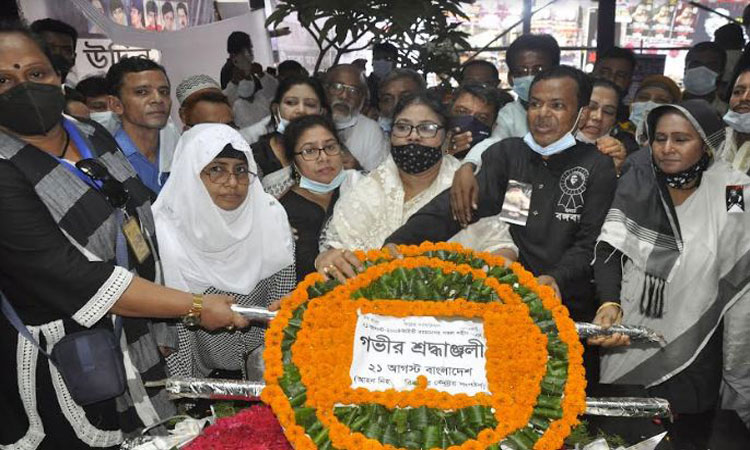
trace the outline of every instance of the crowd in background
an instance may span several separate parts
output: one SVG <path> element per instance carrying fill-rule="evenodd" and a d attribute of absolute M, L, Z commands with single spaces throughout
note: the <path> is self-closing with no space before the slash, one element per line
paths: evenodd
<path fill-rule="evenodd" d="M 750 421 L 750 229 L 750 151 L 750 54 L 740 25 L 728 24 L 717 31 L 717 41 L 696 43 L 686 54 L 684 88 L 660 73 L 643 78 L 625 105 L 637 67 L 635 54 L 618 46 L 599 54 L 591 74 L 560 64 L 560 47 L 552 35 L 522 34 L 506 51 L 509 90 L 502 90 L 497 67 L 479 56 L 458 67 L 458 85 L 450 91 L 426 84 L 424 75 L 396 65 L 398 49 L 386 42 L 374 45 L 371 75 L 362 59 L 311 75 L 294 60 L 266 68 L 254 61 L 251 37 L 240 30 L 227 37 L 227 58 L 218 81 L 204 73 L 173 81 L 162 65 L 144 58 L 123 57 L 103 75 L 84 78 L 74 87 L 62 86 L 75 61 L 77 31 L 62 22 L 46 18 L 29 26 L 5 22 L 0 29 L 0 291 L 5 295 L 0 330 L 1 443 L 15 449 L 113 447 L 125 437 L 176 412 L 163 389 L 147 383 L 171 375 L 262 379 L 263 331 L 231 310 L 232 303 L 273 308 L 310 272 L 343 282 L 363 268 L 352 251 L 447 240 L 519 262 L 560 296 L 575 321 L 645 326 L 661 333 L 667 341 L 662 348 L 638 346 L 619 334 L 588 339 L 584 356 L 590 395 L 606 393 L 609 385 L 633 387 L 629 394 L 666 397 L 679 417 L 669 428 L 675 448 L 707 448 L 717 422 L 745 449 Z M 115 333 L 125 365 L 126 390 L 119 396 L 81 406 L 70 395 L 68 382 L 43 350 L 91 328 Z"/>

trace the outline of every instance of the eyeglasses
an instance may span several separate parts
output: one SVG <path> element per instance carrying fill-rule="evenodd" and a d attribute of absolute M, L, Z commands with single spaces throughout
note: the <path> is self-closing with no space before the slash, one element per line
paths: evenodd
<path fill-rule="evenodd" d="M 118 209 L 124 207 L 130 197 L 128 192 L 120 182 L 112 177 L 106 167 L 96 159 L 82 159 L 76 163 L 76 167 L 93 181 L 98 184 L 100 183 L 98 190 L 105 196 L 112 207 Z"/>
<path fill-rule="evenodd" d="M 300 155 L 303 160 L 308 161 L 313 161 L 317 160 L 320 156 L 321 151 L 324 151 L 326 155 L 331 156 L 337 155 L 341 153 L 341 146 L 337 143 L 331 143 L 321 148 L 316 148 L 312 147 L 308 148 L 304 148 L 298 152 L 293 153 L 296 155 Z"/>
<path fill-rule="evenodd" d="M 445 127 L 435 123 L 424 123 L 416 125 L 412 125 L 407 123 L 395 123 L 392 128 L 392 135 L 401 138 L 405 138 L 411 135 L 412 130 L 416 129 L 417 133 L 419 137 L 430 138 L 435 137 L 440 129 Z"/>
<path fill-rule="evenodd" d="M 352 96 L 356 96 L 361 95 L 361 89 L 358 87 L 335 82 L 333 83 L 329 83 L 327 86 L 330 91 L 337 95 L 339 95 L 345 92 Z"/>
<path fill-rule="evenodd" d="M 211 183 L 218 184 L 224 184 L 228 182 L 233 174 L 236 178 L 239 185 L 249 185 L 254 181 L 257 175 L 249 170 L 249 168 L 245 166 L 236 166 L 233 171 L 228 170 L 224 167 L 220 165 L 215 165 L 203 170 L 201 173 L 207 175 Z"/>

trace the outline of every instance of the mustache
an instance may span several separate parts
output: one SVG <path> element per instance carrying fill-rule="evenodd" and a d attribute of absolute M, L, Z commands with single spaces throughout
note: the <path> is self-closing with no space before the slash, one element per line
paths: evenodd
<path fill-rule="evenodd" d="M 331 103 L 331 107 L 332 109 L 340 106 L 345 108 L 349 111 L 352 112 L 354 108 L 346 102 L 342 100 L 336 100 Z"/>
<path fill-rule="evenodd" d="M 740 101 L 735 107 L 737 108 L 739 107 L 750 108 L 750 101 L 748 101 L 742 100 L 744 101 Z"/>

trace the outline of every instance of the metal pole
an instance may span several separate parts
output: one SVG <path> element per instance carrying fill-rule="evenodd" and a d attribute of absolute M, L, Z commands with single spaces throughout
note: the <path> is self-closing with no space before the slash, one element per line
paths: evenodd
<path fill-rule="evenodd" d="M 615 26 L 616 4 L 616 0 L 599 0 L 597 27 L 597 55 L 615 46 Z"/>
<path fill-rule="evenodd" d="M 523 9 L 523 34 L 531 34 L 532 5 L 532 0 L 524 0 Z"/>

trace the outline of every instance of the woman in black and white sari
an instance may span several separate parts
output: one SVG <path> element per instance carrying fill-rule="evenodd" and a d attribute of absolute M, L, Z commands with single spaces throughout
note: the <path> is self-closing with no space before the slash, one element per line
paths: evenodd
<path fill-rule="evenodd" d="M 222 124 L 200 124 L 184 133 L 178 144 L 170 177 L 153 207 L 167 287 L 189 289 L 193 292 L 230 294 L 240 305 L 266 307 L 292 290 L 295 286 L 294 245 L 285 209 L 271 196 L 263 191 L 249 145 L 236 130 Z M 263 328 L 256 327 L 240 330 L 233 329 L 210 332 L 191 330 L 179 324 L 179 351 L 168 358 L 169 367 L 173 374 L 203 377 L 215 370 L 242 372 L 246 377 L 259 378 L 257 371 L 263 340 Z M 248 358 L 252 364 L 252 374 L 245 371 Z"/>
<path fill-rule="evenodd" d="M 665 337 L 666 345 L 620 347 L 630 343 L 622 336 L 594 339 L 590 342 L 612 348 L 605 352 L 602 360 L 601 379 L 603 383 L 644 385 L 650 395 L 666 398 L 682 419 L 709 417 L 717 409 L 735 409 L 747 424 L 750 404 L 750 309 L 750 199 L 743 189 L 750 189 L 750 177 L 713 158 L 724 139 L 724 124 L 709 104 L 701 100 L 690 100 L 677 105 L 659 106 L 651 111 L 646 120 L 650 151 L 638 152 L 626 162 L 613 203 L 598 240 L 595 267 L 596 279 L 602 304 L 594 321 L 607 325 L 622 321 L 655 329 Z M 710 433 L 710 419 L 691 421 L 705 429 L 704 438 Z"/>

